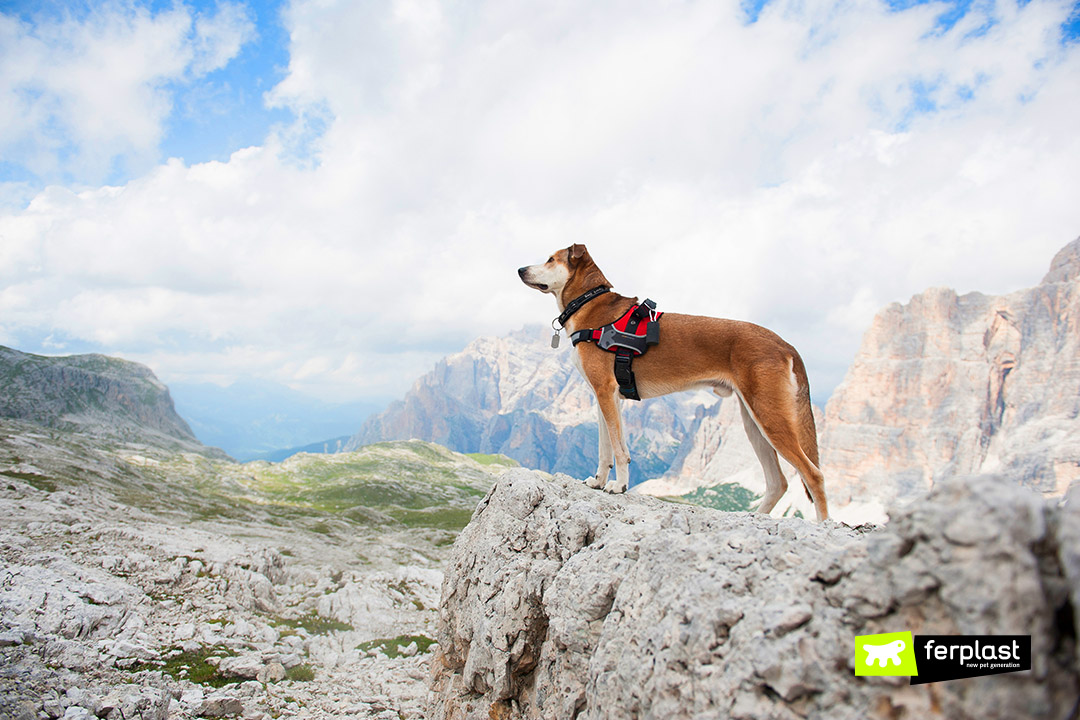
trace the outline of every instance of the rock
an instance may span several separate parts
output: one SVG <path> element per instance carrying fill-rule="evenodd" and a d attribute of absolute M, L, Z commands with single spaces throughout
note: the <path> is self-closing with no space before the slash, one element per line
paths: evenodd
<path fill-rule="evenodd" d="M 197 716 L 208 718 L 218 718 L 239 715 L 244 712 L 244 706 L 240 699 L 228 694 L 219 692 L 211 695 L 206 698 L 197 712 Z"/>
<path fill-rule="evenodd" d="M 263 668 L 257 676 L 257 680 L 264 683 L 271 682 L 269 683 L 278 682 L 285 679 L 287 675 L 284 665 L 279 662 L 270 662 Z"/>
<path fill-rule="evenodd" d="M 98 716 L 110 720 L 130 720 L 135 717 L 141 720 L 166 720 L 171 697 L 165 690 L 138 686 L 122 686 L 115 689 L 104 698 L 98 711 Z"/>
<path fill-rule="evenodd" d="M 25 637 L 23 633 L 19 631 L 7 631 L 3 632 L 0 632 L 0 647 L 6 647 L 23 644 Z"/>
<path fill-rule="evenodd" d="M 835 524 L 679 507 L 685 525 L 670 522 L 671 506 L 649 497 L 599 495 L 563 475 L 548 479 L 527 470 L 505 472 L 459 538 L 444 582 L 428 716 L 432 720 L 571 717 L 758 718 L 1029 717 L 1067 717 L 1080 690 L 1072 628 L 1068 560 L 1075 553 L 1073 515 L 1007 478 L 942 478 L 930 496 L 895 511 L 889 526 L 865 533 Z M 918 687 L 888 678 L 870 680 L 853 676 L 854 635 L 899 631 L 927 634 L 1031 634 L 1033 671 Z M 578 530 L 584 502 L 599 518 L 582 544 Z M 998 530 L 990 538 L 980 535 L 956 519 L 971 516 Z"/>
<path fill-rule="evenodd" d="M 189 685 L 184 687 L 178 700 L 181 707 L 190 712 L 193 712 L 201 709 L 206 695 L 205 690 L 200 685 Z"/>
<path fill-rule="evenodd" d="M 78 706 L 69 706 L 66 710 L 63 716 L 64 720 L 91 720 L 94 716 L 89 709 Z"/>
<path fill-rule="evenodd" d="M 136 643 L 125 640 L 121 640 L 114 643 L 108 651 L 117 658 L 132 658 L 143 661 L 156 660 L 160 658 L 159 653 Z"/>
<path fill-rule="evenodd" d="M 68 706 L 79 706 L 88 709 L 92 715 L 96 715 L 98 710 L 101 706 L 101 700 L 95 695 L 81 688 L 72 687 L 67 689 L 65 696 L 65 701 Z"/>
<path fill-rule="evenodd" d="M 224 676 L 249 679 L 256 679 L 265 666 L 260 653 L 245 653 L 234 657 L 228 657 L 221 660 L 218 666 L 220 674 Z"/>
<path fill-rule="evenodd" d="M 59 698 L 55 696 L 44 698 L 42 705 L 42 711 L 50 718 L 58 718 L 64 715 L 64 710 Z"/>

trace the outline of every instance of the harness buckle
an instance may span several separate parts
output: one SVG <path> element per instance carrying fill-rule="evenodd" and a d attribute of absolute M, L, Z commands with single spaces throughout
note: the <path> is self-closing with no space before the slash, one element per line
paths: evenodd
<path fill-rule="evenodd" d="M 597 342 L 598 346 L 604 350 L 609 350 L 612 348 L 624 348 L 633 352 L 639 355 L 644 353 L 645 347 L 645 338 L 641 336 L 633 335 L 619 331 L 612 325 L 605 325 L 600 330 L 600 336 Z"/>

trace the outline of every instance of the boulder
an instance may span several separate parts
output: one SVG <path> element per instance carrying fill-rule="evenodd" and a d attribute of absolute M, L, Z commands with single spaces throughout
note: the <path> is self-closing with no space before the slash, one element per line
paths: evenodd
<path fill-rule="evenodd" d="M 573 479 L 517 469 L 503 474 L 459 538 L 445 576 L 428 716 L 433 719 L 662 717 L 667 718 L 737 718 L 1066 717 L 1080 692 L 1070 585 L 1062 569 L 1075 554 L 1074 539 L 1063 549 L 1063 509 L 1015 483 L 998 477 L 953 478 L 940 482 L 929 496 L 895 512 L 887 527 L 872 530 L 746 513 L 726 513 L 634 495 L 611 496 L 589 490 Z M 854 676 L 855 635 L 906 630 L 918 634 L 1031 634 L 1033 669 L 1027 672 L 912 686 L 903 678 Z"/>

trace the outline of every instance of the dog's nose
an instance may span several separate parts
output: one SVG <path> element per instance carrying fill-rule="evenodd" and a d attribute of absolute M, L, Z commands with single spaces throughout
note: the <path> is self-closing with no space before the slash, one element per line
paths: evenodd
<path fill-rule="evenodd" d="M 525 267 L 521 267 L 518 271 L 519 277 L 524 278 L 525 275 L 529 268 Z"/>

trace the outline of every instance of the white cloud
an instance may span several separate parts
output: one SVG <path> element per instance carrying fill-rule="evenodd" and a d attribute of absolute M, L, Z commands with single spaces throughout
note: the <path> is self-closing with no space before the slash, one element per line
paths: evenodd
<path fill-rule="evenodd" d="M 191 166 L 172 160 L 124 186 L 77 193 L 54 187 L 40 194 L 26 210 L 0 217 L 0 338 L 21 337 L 43 327 L 151 362 L 167 378 L 257 374 L 336 397 L 399 394 L 436 358 L 481 333 L 501 332 L 555 315 L 553 302 L 521 286 L 514 270 L 573 242 L 585 242 L 620 291 L 654 297 L 666 309 L 744 318 L 771 325 L 802 350 L 816 390 L 826 393 L 839 381 L 872 308 L 938 284 L 997 293 L 1038 282 L 1055 250 L 1080 232 L 1077 184 L 1080 54 L 1056 35 L 1071 6 L 1061 2 L 981 4 L 948 32 L 935 27 L 941 4 L 894 12 L 871 0 L 837 3 L 772 2 L 747 26 L 737 3 L 471 4 L 466 11 L 428 2 L 353 3 L 296 1 L 286 15 L 292 38 L 288 75 L 266 98 L 306 119 L 324 118 L 326 132 L 313 139 L 306 126 L 278 129 L 262 147 L 237 151 L 228 162 Z M 305 136 L 318 164 L 299 165 L 284 156 Z"/>
<path fill-rule="evenodd" d="M 71 177 L 80 182 L 99 182 L 109 176 L 115 162 L 148 169 L 156 159 L 163 126 L 173 107 L 169 83 L 191 81 L 225 65 L 254 34 L 254 26 L 241 5 L 224 3 L 212 15 L 195 15 L 181 3 L 156 13 L 125 2 L 107 2 L 92 8 L 85 17 L 41 18 L 32 24 L 12 16 L 0 15 L 0 156 L 46 178 Z"/>

